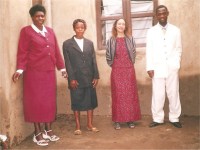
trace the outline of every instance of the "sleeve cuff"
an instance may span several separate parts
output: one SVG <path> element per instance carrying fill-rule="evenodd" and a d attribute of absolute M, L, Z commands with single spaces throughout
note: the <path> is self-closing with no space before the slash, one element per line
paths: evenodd
<path fill-rule="evenodd" d="M 66 71 L 66 69 L 60 69 L 61 72 Z"/>
<path fill-rule="evenodd" d="M 23 73 L 23 70 L 21 69 L 17 69 L 19 70 L 15 71 L 21 74 Z"/>

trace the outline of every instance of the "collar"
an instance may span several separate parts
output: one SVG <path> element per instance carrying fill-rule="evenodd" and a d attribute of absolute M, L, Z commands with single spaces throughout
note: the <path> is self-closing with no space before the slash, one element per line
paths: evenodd
<path fill-rule="evenodd" d="M 159 27 L 162 29 L 167 30 L 168 24 L 168 22 L 164 27 L 162 26 L 158 23 Z"/>
<path fill-rule="evenodd" d="M 78 41 L 83 41 L 83 37 L 82 39 L 79 39 L 74 36 L 74 39 Z"/>
<path fill-rule="evenodd" d="M 34 24 L 31 24 L 31 27 L 38 33 L 42 33 L 46 32 L 47 34 L 47 30 L 43 24 L 43 28 L 42 31 L 37 28 Z"/>

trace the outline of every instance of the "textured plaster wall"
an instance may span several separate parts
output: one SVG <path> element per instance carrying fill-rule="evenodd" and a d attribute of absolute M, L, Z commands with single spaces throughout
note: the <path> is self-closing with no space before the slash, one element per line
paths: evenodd
<path fill-rule="evenodd" d="M 11 76 L 15 70 L 16 62 L 16 54 L 19 31 L 21 27 L 29 23 L 29 19 L 28 10 L 31 5 L 31 0 L 22 0 L 14 1 L 0 0 L 0 26 L 1 30 L 0 39 L 0 93 L 0 110 L 1 114 L 0 115 L 0 134 L 6 134 L 11 142 L 12 143 L 17 143 L 24 139 L 24 138 L 34 130 L 31 130 L 32 126 L 24 122 L 23 118 L 22 99 L 22 80 L 15 84 L 11 82 Z"/>
<path fill-rule="evenodd" d="M 11 76 L 15 70 L 16 62 L 17 43 L 18 43 L 19 32 L 22 27 L 31 23 L 30 17 L 28 13 L 29 9 L 32 5 L 31 0 L 0 0 L 0 83 L 0 134 L 7 134 L 12 144 L 18 143 L 33 132 L 33 128 L 32 124 L 24 123 L 22 101 L 22 80 L 15 84 L 11 80 Z M 159 0 L 160 4 L 164 4 L 168 7 L 170 12 L 169 21 L 181 28 L 182 34 L 183 47 L 182 66 L 180 73 L 180 87 L 182 107 L 182 115 L 199 115 L 199 88 L 200 64 L 199 60 L 200 38 L 199 34 L 200 30 L 199 23 L 200 5 L 199 0 L 178 0 L 174 1 L 170 0 Z M 72 24 L 73 20 L 77 18 L 82 18 L 86 20 L 88 26 L 86 31 L 85 36 L 93 41 L 96 50 L 97 58 L 100 74 L 100 78 L 97 91 L 99 106 L 95 111 L 95 115 L 111 115 L 110 73 L 111 70 L 106 63 L 105 56 L 105 50 L 98 51 L 96 44 L 96 27 L 95 0 L 73 0 L 44 0 L 43 2 L 47 9 L 47 20 L 46 24 L 52 27 L 56 33 L 61 52 L 62 52 L 62 44 L 64 40 L 71 38 L 74 33 L 73 31 Z M 138 90 L 142 114 L 146 114 L 151 115 L 151 81 L 148 77 L 145 70 L 145 48 L 137 49 L 137 54 L 135 66 L 138 84 Z M 69 91 L 67 88 L 67 81 L 61 77 L 61 73 L 57 71 L 57 114 L 72 114 L 71 108 Z M 165 106 L 166 116 L 168 111 L 168 105 Z"/>

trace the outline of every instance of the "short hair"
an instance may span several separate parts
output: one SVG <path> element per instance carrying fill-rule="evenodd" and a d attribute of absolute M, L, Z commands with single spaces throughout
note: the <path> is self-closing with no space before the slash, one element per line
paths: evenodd
<path fill-rule="evenodd" d="M 85 20 L 81 19 L 75 19 L 73 22 L 73 28 L 75 29 L 76 24 L 79 22 L 83 23 L 85 28 L 86 29 L 87 29 L 87 25 Z"/>
<path fill-rule="evenodd" d="M 120 19 L 123 19 L 125 22 L 125 28 L 124 33 L 126 36 L 130 36 L 128 23 L 127 22 L 124 18 L 120 18 L 116 20 L 115 21 L 113 24 L 112 31 L 112 35 L 113 37 L 117 37 L 117 31 L 116 27 L 117 23 Z"/>
<path fill-rule="evenodd" d="M 165 8 L 167 11 L 168 13 L 168 8 L 164 5 L 159 5 L 156 9 L 156 15 L 158 11 L 160 8 Z"/>
<path fill-rule="evenodd" d="M 45 7 L 39 4 L 35 4 L 37 5 L 32 6 L 29 11 L 30 16 L 33 17 L 34 16 L 36 12 L 40 11 L 44 13 L 45 14 L 46 14 L 46 10 Z"/>

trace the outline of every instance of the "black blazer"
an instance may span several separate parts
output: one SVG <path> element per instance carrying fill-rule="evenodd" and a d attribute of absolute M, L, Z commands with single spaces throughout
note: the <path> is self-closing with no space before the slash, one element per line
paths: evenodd
<path fill-rule="evenodd" d="M 65 61 L 65 64 L 68 75 L 68 84 L 70 84 L 70 81 L 73 80 L 77 80 L 79 84 L 77 88 L 90 87 L 92 86 L 92 80 L 95 79 L 99 79 L 99 74 L 96 60 L 96 56 L 93 44 L 93 42 L 85 38 L 84 37 L 83 48 L 83 53 L 81 50 L 75 40 L 73 36 L 72 38 L 67 40 L 63 42 L 63 53 Z"/>

